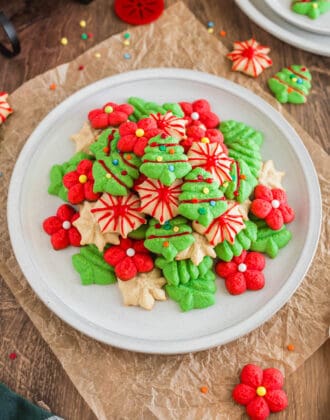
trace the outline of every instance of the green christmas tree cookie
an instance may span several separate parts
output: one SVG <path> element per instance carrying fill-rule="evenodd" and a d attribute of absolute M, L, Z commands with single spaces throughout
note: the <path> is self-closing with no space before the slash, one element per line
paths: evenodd
<path fill-rule="evenodd" d="M 307 101 L 307 96 L 311 87 L 311 80 L 312 78 L 310 73 L 306 67 L 298 65 L 291 65 L 291 66 L 284 68 L 274 76 L 268 80 L 268 85 L 270 89 L 274 94 L 277 100 L 281 103 L 286 103 L 301 104 Z"/>
<path fill-rule="evenodd" d="M 149 102 L 137 97 L 131 97 L 127 100 L 129 104 L 133 105 L 134 109 L 134 113 L 130 115 L 129 120 L 136 122 L 143 118 L 149 117 L 150 114 L 158 114 L 156 113 L 164 114 L 168 111 L 171 111 L 173 115 L 183 118 L 184 114 L 179 104 L 175 103 L 166 103 L 162 105 L 159 105 L 153 102 Z"/>
<path fill-rule="evenodd" d="M 230 157 L 238 161 L 242 161 L 249 167 L 251 174 L 257 182 L 262 165 L 262 160 L 259 147 L 251 138 L 246 140 L 237 140 L 228 145 L 228 153 Z"/>
<path fill-rule="evenodd" d="M 104 261 L 103 254 L 98 250 L 96 246 L 92 245 L 88 245 L 80 248 L 80 253 L 76 254 L 72 256 L 72 262 L 75 269 L 80 275 L 81 277 L 82 284 L 85 285 L 97 284 L 102 285 L 112 284 L 116 282 L 116 278 L 113 267 L 112 267 Z"/>
<path fill-rule="evenodd" d="M 215 303 L 215 294 L 216 290 L 215 279 L 215 275 L 212 269 L 212 259 L 206 256 L 197 268 L 190 260 L 174 261 L 167 265 L 164 260 L 156 262 L 156 265 L 163 266 L 163 272 L 168 282 L 165 289 L 170 298 L 176 301 L 184 312 L 193 309 L 209 307 Z"/>
<path fill-rule="evenodd" d="M 139 178 L 139 167 L 142 160 L 133 153 L 122 153 L 117 150 L 117 144 L 120 138 L 116 130 L 108 129 L 103 132 L 95 143 L 89 149 L 94 153 L 98 160 L 94 162 L 93 166 L 94 188 L 94 192 L 108 192 L 113 195 L 123 196 L 128 194 L 128 189 L 132 188 L 135 179 Z"/>
<path fill-rule="evenodd" d="M 80 161 L 86 159 L 92 160 L 95 158 L 89 154 L 82 152 L 78 152 L 67 162 L 60 164 L 53 165 L 50 172 L 50 184 L 48 188 L 48 193 L 52 195 L 56 195 L 64 201 L 68 202 L 68 190 L 63 184 L 62 179 L 63 181 L 63 176 L 69 172 L 76 170 L 77 167 Z"/>
<path fill-rule="evenodd" d="M 225 241 L 219 244 L 215 248 L 215 252 L 219 258 L 226 262 L 231 261 L 233 257 L 241 255 L 242 251 L 250 249 L 252 242 L 256 241 L 257 237 L 257 228 L 256 224 L 250 221 L 245 221 L 245 228 L 236 235 L 234 243 L 232 244 L 225 240 Z"/>
<path fill-rule="evenodd" d="M 193 244 L 195 240 L 192 234 L 192 228 L 186 224 L 187 220 L 182 217 L 177 217 L 169 221 L 165 222 L 162 226 L 156 219 L 151 219 L 149 227 L 146 233 L 146 239 L 144 242 L 144 246 L 151 251 L 157 254 L 161 254 L 166 260 L 170 261 L 174 259 L 179 252 L 184 250 Z"/>
<path fill-rule="evenodd" d="M 298 0 L 294 0 L 292 4 L 292 9 L 295 13 L 308 16 L 311 19 L 316 19 L 321 15 L 325 13 L 330 11 L 330 1 L 328 0 L 303 0 L 305 1 Z"/>
<path fill-rule="evenodd" d="M 252 241 L 251 248 L 249 248 L 253 251 L 262 252 L 266 253 L 269 257 L 274 258 L 277 256 L 280 249 L 286 246 L 292 237 L 290 230 L 289 232 L 284 224 L 281 229 L 276 231 L 269 228 L 267 224 L 262 220 L 256 220 L 255 222 L 257 226 L 257 236 L 256 240 Z"/>
<path fill-rule="evenodd" d="M 169 186 L 177 179 L 182 178 L 190 172 L 191 166 L 188 162 L 188 158 L 184 153 L 183 147 L 179 145 L 179 139 L 172 137 L 163 138 L 161 134 L 149 140 L 148 145 L 145 149 L 145 153 L 142 159 L 142 164 L 140 167 L 140 171 L 148 177 L 153 179 L 157 179 L 165 185 Z"/>
<path fill-rule="evenodd" d="M 256 178 L 252 175 L 249 167 L 241 158 L 233 162 L 230 173 L 232 180 L 223 184 L 220 188 L 228 199 L 235 200 L 242 203 L 248 199 L 258 182 Z"/>
<path fill-rule="evenodd" d="M 178 260 L 171 261 L 167 261 L 165 258 L 159 257 L 155 260 L 155 266 L 163 270 L 163 274 L 167 281 L 167 284 L 177 286 L 180 284 L 185 284 L 200 277 L 204 278 L 210 271 L 212 271 L 213 260 L 211 257 L 205 256 L 200 264 L 197 266 L 189 259 L 177 261 Z"/>
<path fill-rule="evenodd" d="M 184 183 L 182 186 L 182 192 L 179 197 L 180 202 L 178 210 L 181 215 L 191 220 L 196 220 L 204 226 L 206 227 L 211 223 L 213 219 L 219 216 L 227 209 L 227 205 L 222 193 L 219 188 L 219 183 L 213 179 L 210 173 L 201 168 L 197 167 L 190 172 L 184 179 Z"/>
<path fill-rule="evenodd" d="M 233 120 L 227 120 L 220 124 L 219 128 L 222 133 L 224 137 L 224 142 L 226 145 L 230 145 L 234 142 L 238 140 L 244 140 L 242 141 L 251 140 L 258 146 L 261 147 L 263 143 L 263 135 L 261 132 L 257 131 L 253 128 L 241 122 Z"/>

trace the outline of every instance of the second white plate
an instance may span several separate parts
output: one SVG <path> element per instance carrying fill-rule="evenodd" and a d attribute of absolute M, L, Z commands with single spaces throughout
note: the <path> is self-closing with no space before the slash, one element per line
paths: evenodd
<path fill-rule="evenodd" d="M 311 19 L 307 16 L 301 15 L 296 13 L 292 11 L 291 4 L 292 6 L 292 0 L 265 0 L 265 1 L 271 9 L 285 20 L 290 23 L 294 25 L 310 32 L 325 35 L 330 35 L 330 12 L 324 14 L 315 20 Z M 330 37 L 329 40 L 330 43 Z"/>

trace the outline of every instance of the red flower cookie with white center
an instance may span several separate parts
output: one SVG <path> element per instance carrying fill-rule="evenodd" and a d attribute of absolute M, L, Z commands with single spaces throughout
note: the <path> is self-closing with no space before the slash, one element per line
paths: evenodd
<path fill-rule="evenodd" d="M 224 139 L 222 134 L 219 130 L 215 129 L 204 129 L 203 127 L 195 125 L 190 125 L 186 130 L 186 138 L 181 141 L 180 145 L 184 147 L 186 154 L 194 142 L 211 143 L 220 143 L 225 153 L 227 153 L 227 149 L 223 142 Z"/>
<path fill-rule="evenodd" d="M 213 220 L 209 226 L 205 228 L 205 227 L 196 221 L 193 222 L 193 226 L 194 230 L 206 237 L 211 245 L 214 246 L 226 240 L 230 243 L 234 243 L 235 237 L 245 226 L 243 216 L 237 203 L 229 204 L 228 209 L 221 215 Z"/>
<path fill-rule="evenodd" d="M 251 204 L 250 210 L 252 214 L 265 221 L 270 228 L 274 230 L 280 230 L 284 223 L 289 223 L 293 221 L 295 216 L 294 210 L 288 205 L 286 193 L 283 189 L 271 189 L 262 185 L 256 185 L 254 192 L 254 199 Z"/>
<path fill-rule="evenodd" d="M 184 102 L 179 103 L 185 115 L 185 117 L 188 122 L 188 127 L 192 125 L 199 126 L 204 129 L 210 129 L 215 128 L 219 125 L 220 121 L 217 115 L 211 111 L 211 108 L 209 102 L 203 99 L 199 99 L 192 103 Z"/>
<path fill-rule="evenodd" d="M 43 228 L 45 232 L 51 236 L 51 242 L 54 249 L 57 250 L 63 249 L 71 245 L 79 247 L 80 246 L 81 236 L 77 229 L 71 224 L 79 217 L 79 213 L 72 207 L 66 204 L 64 204 L 57 209 L 56 216 L 51 216 L 44 220 L 43 224 Z"/>
<path fill-rule="evenodd" d="M 131 122 L 126 122 L 120 125 L 119 132 L 121 137 L 118 142 L 117 146 L 120 151 L 125 152 L 134 152 L 138 156 L 143 156 L 145 147 L 147 146 L 149 139 L 155 136 L 161 132 L 157 127 L 157 124 L 155 120 L 150 118 L 146 118 L 141 120 L 137 123 Z"/>
<path fill-rule="evenodd" d="M 93 192 L 94 180 L 92 173 L 93 162 L 87 159 L 83 159 L 78 165 L 76 171 L 69 172 L 63 176 L 63 183 L 66 188 L 68 188 L 68 200 L 73 204 L 78 204 L 86 200 L 91 201 L 95 201 L 99 198 L 101 194 Z"/>
<path fill-rule="evenodd" d="M 262 72 L 264 70 L 272 65 L 272 61 L 267 54 L 270 52 L 270 48 L 259 44 L 257 41 L 252 38 L 252 39 L 245 41 L 240 42 L 238 41 L 233 43 L 233 51 L 227 54 L 227 58 L 233 61 L 232 70 L 235 71 L 239 71 L 253 77 L 258 77 Z"/>
<path fill-rule="evenodd" d="M 134 241 L 130 239 L 124 239 L 122 238 L 119 245 L 109 247 L 104 254 L 104 260 L 110 265 L 114 267 L 116 276 L 121 280 L 129 280 L 135 277 L 139 273 L 149 272 L 153 269 L 154 265 L 153 259 L 152 259 L 148 250 L 144 246 L 144 240 L 138 240 Z"/>
<path fill-rule="evenodd" d="M 11 113 L 13 113 L 13 109 L 10 106 L 7 101 L 8 95 L 8 93 L 4 92 L 0 92 L 0 125 L 4 122 Z"/>
<path fill-rule="evenodd" d="M 225 285 L 230 294 L 237 295 L 243 293 L 247 290 L 258 290 L 264 288 L 265 280 L 262 271 L 265 266 L 265 257 L 260 253 L 243 251 L 239 257 L 235 257 L 229 262 L 217 262 L 215 269 L 217 274 L 225 279 Z"/>
<path fill-rule="evenodd" d="M 258 366 L 250 364 L 244 366 L 241 373 L 241 383 L 234 388 L 232 395 L 234 400 L 239 404 L 246 406 L 246 411 L 252 420 L 264 420 L 272 413 L 279 412 L 285 409 L 288 404 L 288 397 L 283 389 L 284 379 L 282 372 L 275 368 L 262 369 Z"/>
<path fill-rule="evenodd" d="M 141 205 L 140 199 L 135 195 L 130 193 L 128 196 L 120 197 L 122 196 L 113 196 L 108 193 L 104 193 L 101 197 L 95 204 L 91 210 L 92 213 L 99 224 L 101 231 L 105 233 L 110 232 L 118 232 L 122 237 L 126 238 L 128 234 L 146 222 L 146 220 L 139 210 Z"/>
<path fill-rule="evenodd" d="M 104 105 L 102 109 L 95 109 L 89 112 L 88 118 L 93 128 L 98 129 L 102 129 L 106 128 L 110 126 L 118 126 L 123 123 L 127 121 L 129 116 L 134 112 L 134 108 L 128 104 L 124 104 L 118 105 L 109 101 L 108 103 Z"/>
<path fill-rule="evenodd" d="M 143 183 L 139 184 L 135 188 L 139 195 L 141 200 L 141 204 L 140 211 L 150 215 L 156 219 L 162 224 L 178 215 L 179 197 L 181 193 L 181 186 L 183 182 L 179 180 L 174 181 L 171 186 L 165 186 L 158 180 L 150 179 L 146 179 Z"/>
<path fill-rule="evenodd" d="M 164 115 L 159 113 L 155 114 L 150 114 L 149 117 L 155 121 L 159 130 L 166 135 L 174 137 L 181 139 L 181 138 L 185 137 L 187 121 L 184 119 L 173 115 L 171 111 L 167 111 Z"/>
<path fill-rule="evenodd" d="M 162 13 L 164 9 L 164 0 L 115 0 L 114 7 L 115 12 L 120 19 L 127 23 L 134 25 L 139 25 L 146 24 L 152 22 L 158 18 Z"/>
<path fill-rule="evenodd" d="M 224 151 L 222 144 L 218 143 L 193 143 L 187 154 L 188 158 L 188 162 L 191 164 L 192 168 L 200 167 L 211 173 L 215 179 L 219 182 L 220 185 L 227 181 L 231 181 L 230 171 L 233 159 L 229 158 Z"/>

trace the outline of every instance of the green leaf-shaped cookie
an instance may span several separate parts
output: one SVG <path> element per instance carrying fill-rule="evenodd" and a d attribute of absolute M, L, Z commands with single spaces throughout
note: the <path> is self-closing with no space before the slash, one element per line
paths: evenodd
<path fill-rule="evenodd" d="M 95 158 L 89 154 L 82 152 L 78 152 L 67 162 L 62 163 L 64 164 L 57 164 L 53 165 L 50 171 L 50 183 L 48 189 L 48 194 L 55 195 L 59 197 L 64 201 L 68 202 L 68 192 L 67 188 L 62 184 L 63 176 L 69 172 L 74 171 L 78 165 L 81 160 L 86 159 L 92 160 Z"/>
<path fill-rule="evenodd" d="M 174 259 L 179 252 L 188 248 L 195 240 L 192 234 L 192 228 L 186 224 L 187 220 L 182 217 L 177 217 L 169 221 L 165 222 L 162 226 L 156 219 L 151 219 L 149 227 L 146 233 L 146 239 L 144 242 L 145 247 L 156 254 L 161 254 L 166 260 L 170 261 Z"/>
<path fill-rule="evenodd" d="M 149 117 L 150 114 L 158 114 L 156 113 L 164 114 L 168 111 L 171 111 L 175 116 L 179 117 L 183 117 L 184 115 L 183 111 L 178 103 L 166 103 L 162 105 L 158 105 L 157 103 L 153 102 L 149 102 L 137 97 L 131 97 L 127 100 L 129 104 L 133 105 L 134 109 L 134 113 L 130 117 L 129 119 L 136 122 L 143 118 Z"/>
<path fill-rule="evenodd" d="M 219 128 L 222 133 L 224 137 L 224 141 L 227 146 L 238 140 L 242 140 L 244 141 L 249 140 L 254 142 L 257 146 L 261 147 L 263 143 L 263 134 L 251 127 L 241 122 L 233 120 L 228 120 L 221 123 Z"/>
<path fill-rule="evenodd" d="M 103 254 L 98 250 L 96 246 L 92 245 L 88 245 L 81 248 L 79 253 L 72 256 L 72 262 L 75 269 L 80 275 L 81 279 L 83 285 L 87 285 L 96 284 L 103 285 L 112 284 L 116 282 L 116 278 L 113 267 L 112 267 L 104 261 Z"/>
<path fill-rule="evenodd" d="M 215 247 L 215 251 L 218 257 L 224 261 L 230 261 L 235 256 L 241 255 L 242 251 L 250 249 L 252 242 L 257 240 L 257 228 L 256 224 L 250 221 L 245 221 L 245 228 L 236 235 L 234 243 L 232 244 L 227 241 L 222 242 Z"/>
<path fill-rule="evenodd" d="M 284 224 L 280 230 L 273 230 L 262 220 L 255 221 L 257 228 L 257 236 L 256 240 L 252 241 L 251 248 L 249 248 L 253 251 L 262 252 L 266 253 L 269 257 L 274 258 L 277 256 L 280 249 L 286 246 L 292 237 L 292 233 L 288 230 Z"/>

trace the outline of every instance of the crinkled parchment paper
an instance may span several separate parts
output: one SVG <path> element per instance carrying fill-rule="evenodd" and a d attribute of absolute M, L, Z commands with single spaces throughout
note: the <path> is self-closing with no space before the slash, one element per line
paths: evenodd
<path fill-rule="evenodd" d="M 21 272 L 11 249 L 7 228 L 5 206 L 0 207 L 0 272 L 17 299 L 56 355 L 77 388 L 99 419 L 194 419 L 233 419 L 241 417 L 242 408 L 232 403 L 230 395 L 241 368 L 246 362 L 254 362 L 266 366 L 276 366 L 288 374 L 293 371 L 309 357 L 327 338 L 328 318 L 328 292 L 329 262 L 327 245 L 330 235 L 329 224 L 330 168 L 328 156 L 284 110 L 273 98 L 259 87 L 257 82 L 241 75 L 229 72 L 230 64 L 225 58 L 226 48 L 214 37 L 210 37 L 206 30 L 182 3 L 178 3 L 167 10 L 157 22 L 146 27 L 138 27 L 130 30 L 134 42 L 131 48 L 132 60 L 122 60 L 122 34 L 113 36 L 82 55 L 79 59 L 47 72 L 24 84 L 10 98 L 15 112 L 0 130 L 0 169 L 4 173 L 0 187 L 2 203 L 6 197 L 11 173 L 17 157 L 27 138 L 45 115 L 55 106 L 75 91 L 96 80 L 121 72 L 146 67 L 172 67 L 193 68 L 229 78 L 249 87 L 282 112 L 299 133 L 310 153 L 317 169 L 323 194 L 324 216 L 322 235 L 314 261 L 304 281 L 292 298 L 270 321 L 248 335 L 234 342 L 214 349 L 193 354 L 166 356 L 140 354 L 116 349 L 93 340 L 74 330 L 49 311 L 30 288 Z M 286 347 L 288 342 L 293 342 L 296 348 L 295 352 L 287 352 Z M 200 393 L 199 387 L 206 384 L 210 387 L 207 394 Z M 84 71 L 77 72 L 78 63 L 86 63 Z M 50 82 L 58 84 L 56 91 L 49 91 Z M 100 52 L 103 57 L 97 61 L 94 57 L 95 52 Z"/>

